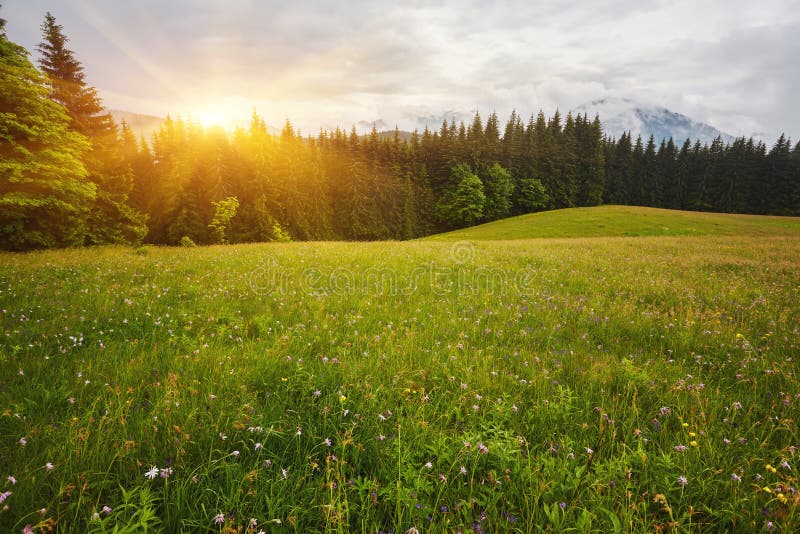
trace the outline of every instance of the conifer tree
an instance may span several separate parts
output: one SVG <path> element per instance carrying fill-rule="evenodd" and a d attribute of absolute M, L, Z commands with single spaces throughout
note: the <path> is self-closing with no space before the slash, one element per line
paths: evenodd
<path fill-rule="evenodd" d="M 70 125 L 73 130 L 86 136 L 91 143 L 91 148 L 85 155 L 84 163 L 89 173 L 89 178 L 96 186 L 97 196 L 89 211 L 87 244 L 120 243 L 138 243 L 146 233 L 145 218 L 128 204 L 128 198 L 133 186 L 133 177 L 131 169 L 122 156 L 117 127 L 110 115 L 104 109 L 95 89 L 86 83 L 82 65 L 75 59 L 74 54 L 67 46 L 68 38 L 64 35 L 62 26 L 57 24 L 54 16 L 48 12 L 42 25 L 43 40 L 38 47 L 41 54 L 40 65 L 50 84 L 50 98 L 65 107 L 71 121 Z"/>
<path fill-rule="evenodd" d="M 84 136 L 69 129 L 69 118 L 64 107 L 47 98 L 46 80 L 29 61 L 27 50 L 7 39 L 4 20 L 0 19 L 0 249 L 15 250 L 82 245 L 85 237 L 87 209 L 95 197 L 95 186 L 86 179 L 86 170 L 81 160 L 89 145 Z"/>

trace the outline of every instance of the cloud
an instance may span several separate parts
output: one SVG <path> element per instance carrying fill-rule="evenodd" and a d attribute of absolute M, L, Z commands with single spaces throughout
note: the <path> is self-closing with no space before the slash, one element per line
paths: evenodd
<path fill-rule="evenodd" d="M 800 73 L 795 66 L 800 48 L 800 17 L 792 0 L 716 0 L 698 3 L 693 0 L 497 1 L 468 0 L 423 2 L 230 0 L 224 3 L 195 0 L 107 2 L 96 0 L 31 0 L 3 8 L 12 38 L 17 30 L 29 48 L 38 40 L 38 21 L 49 8 L 63 25 L 91 80 L 112 107 L 140 105 L 140 112 L 163 113 L 215 106 L 248 117 L 254 106 L 276 124 L 288 116 L 306 131 L 325 126 L 380 121 L 405 128 L 439 125 L 444 114 L 469 120 L 476 109 L 485 115 L 495 109 L 502 117 L 514 109 L 523 114 L 574 108 L 588 100 L 608 96 L 627 96 L 668 107 L 733 133 L 765 132 L 769 137 L 782 130 L 800 138 L 800 108 L 794 104 Z"/>

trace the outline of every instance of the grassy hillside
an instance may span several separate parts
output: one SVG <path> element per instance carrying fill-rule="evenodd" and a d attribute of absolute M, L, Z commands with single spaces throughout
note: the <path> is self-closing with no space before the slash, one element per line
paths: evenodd
<path fill-rule="evenodd" d="M 518 216 L 426 238 L 434 240 L 505 240 L 509 239 L 638 236 L 728 235 L 800 235 L 800 218 L 707 213 L 627 206 L 599 206 L 595 207 L 562 209 Z"/>
<path fill-rule="evenodd" d="M 511 242 L 305 243 L 190 248 L 101 248 L 0 256 L 0 532 L 20 532 L 28 524 L 38 532 L 134 532 L 148 526 L 168 532 L 421 532 L 662 531 L 799 531 L 800 403 L 800 236 L 711 236 L 692 239 L 660 237 L 523 240 Z"/>

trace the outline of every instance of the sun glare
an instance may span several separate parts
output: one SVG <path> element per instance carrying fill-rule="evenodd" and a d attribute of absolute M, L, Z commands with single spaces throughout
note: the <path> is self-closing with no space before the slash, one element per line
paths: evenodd
<path fill-rule="evenodd" d="M 225 126 L 225 116 L 221 113 L 214 111 L 200 111 L 196 113 L 196 119 L 203 127 L 207 128 L 217 126 Z"/>

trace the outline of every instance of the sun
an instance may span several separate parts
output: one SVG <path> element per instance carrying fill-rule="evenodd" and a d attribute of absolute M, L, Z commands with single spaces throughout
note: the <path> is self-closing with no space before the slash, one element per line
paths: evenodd
<path fill-rule="evenodd" d="M 196 112 L 196 119 L 204 128 L 208 128 L 216 126 L 225 126 L 226 116 L 218 111 L 208 110 L 203 110 Z"/>

